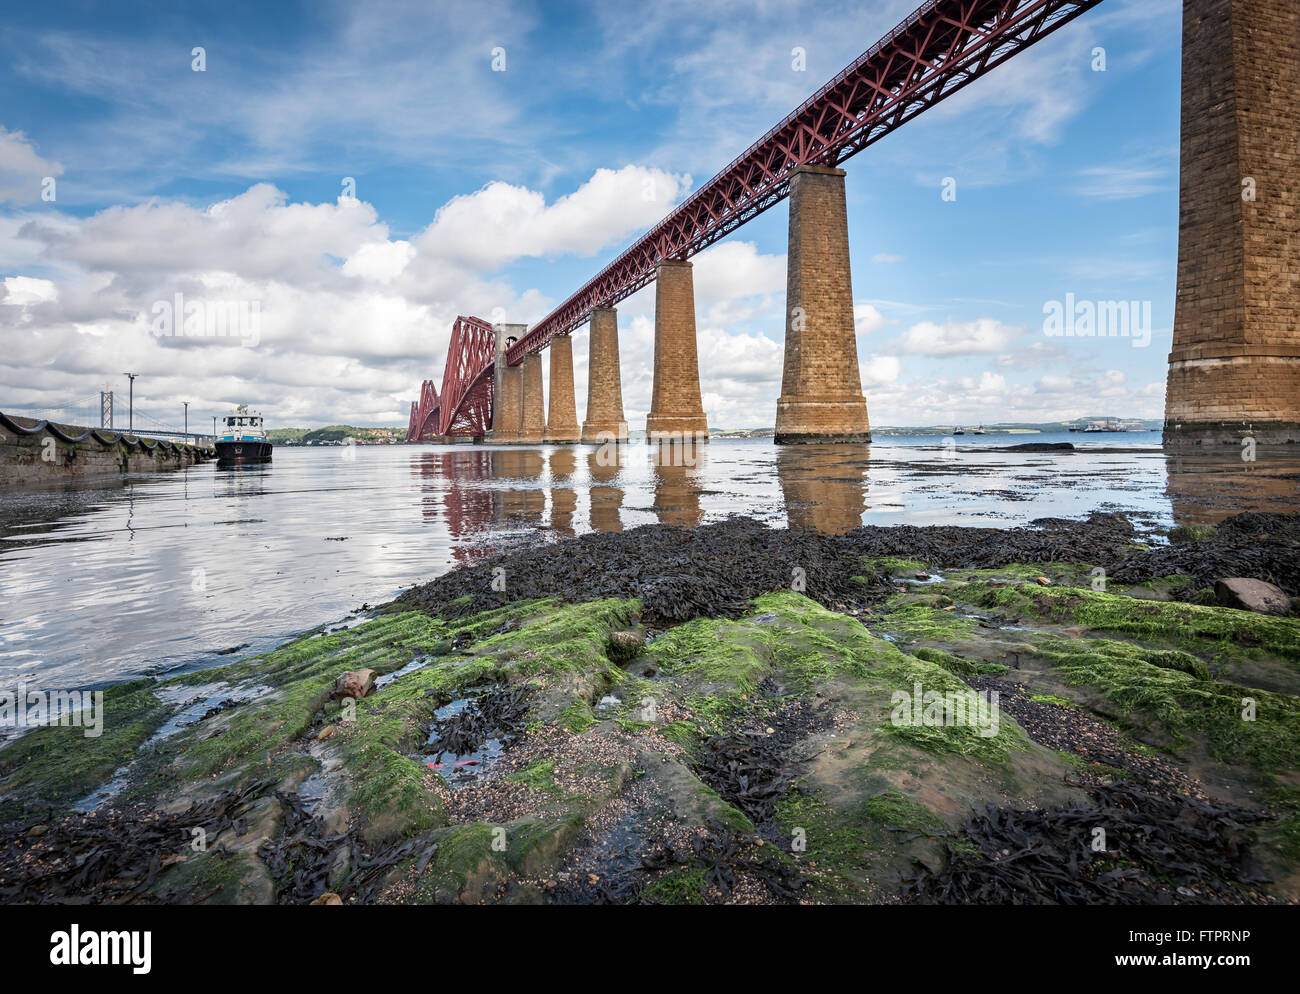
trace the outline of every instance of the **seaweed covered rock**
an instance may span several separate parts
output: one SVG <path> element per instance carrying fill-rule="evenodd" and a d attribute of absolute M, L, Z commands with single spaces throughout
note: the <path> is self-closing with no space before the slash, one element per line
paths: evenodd
<path fill-rule="evenodd" d="M 647 529 L 517 550 L 420 586 L 355 628 L 309 633 L 267 653 L 210 670 L 109 688 L 104 735 L 87 740 L 69 728 L 39 728 L 0 749 L 0 891 L 33 901 L 277 903 L 473 903 L 848 903 L 905 901 L 1247 903 L 1300 899 L 1300 620 L 1152 596 L 1184 588 L 1207 561 L 1254 561 L 1277 569 L 1296 534 L 1286 516 L 1240 516 L 1194 547 L 1141 550 L 1127 518 L 1100 514 L 1087 522 L 1043 521 L 1024 529 L 866 529 L 834 538 L 734 521 L 693 531 Z M 1113 827 L 1110 851 L 1091 850 L 1091 827 L 1102 817 Z M 492 590 L 493 569 L 505 563 L 508 590 Z"/>

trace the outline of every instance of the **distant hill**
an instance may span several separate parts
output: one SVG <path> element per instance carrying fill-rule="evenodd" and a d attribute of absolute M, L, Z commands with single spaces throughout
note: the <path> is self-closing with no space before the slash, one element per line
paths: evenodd
<path fill-rule="evenodd" d="M 350 437 L 358 444 L 395 444 L 405 442 L 406 429 L 394 427 L 366 428 L 346 425 L 333 425 L 322 428 L 279 428 L 267 430 L 269 437 L 275 445 L 289 446 L 306 445 L 334 445 L 343 444 Z"/>

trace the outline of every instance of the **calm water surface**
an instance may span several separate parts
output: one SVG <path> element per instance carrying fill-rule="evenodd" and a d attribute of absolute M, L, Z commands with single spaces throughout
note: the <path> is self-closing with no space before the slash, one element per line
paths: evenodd
<path fill-rule="evenodd" d="M 239 656 L 265 650 L 299 632 L 350 617 L 491 548 L 515 542 L 664 523 L 687 527 L 741 512 L 772 523 L 839 532 L 863 523 L 1015 525 L 1045 516 L 1082 517 L 1096 510 L 1129 510 L 1143 528 L 1213 522 L 1238 510 L 1293 510 L 1299 507 L 1300 454 L 1273 457 L 1261 449 L 1256 464 L 1228 457 L 1166 458 L 1155 433 L 880 438 L 871 445 L 776 447 L 768 440 L 715 441 L 690 451 L 633 444 L 617 452 L 589 447 L 380 446 L 347 448 L 278 448 L 270 466 L 224 471 L 210 464 L 181 472 L 84 483 L 45 492 L 0 492 L 0 687 L 25 679 L 53 687 L 75 687 L 212 665 L 238 657 L 218 653 L 240 646 Z M 1080 447 L 1073 453 L 1010 453 L 994 448 L 1021 442 L 1068 441 Z"/>

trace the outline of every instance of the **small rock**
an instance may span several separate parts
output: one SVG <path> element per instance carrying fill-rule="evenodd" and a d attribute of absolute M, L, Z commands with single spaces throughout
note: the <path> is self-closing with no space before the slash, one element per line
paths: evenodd
<path fill-rule="evenodd" d="M 599 875 L 592 873 L 588 873 L 588 880 L 590 884 L 594 884 L 598 883 L 600 879 Z"/>
<path fill-rule="evenodd" d="M 1219 604 L 1223 606 L 1275 615 L 1285 616 L 1290 611 L 1290 599 L 1282 589 L 1275 585 L 1262 580 L 1246 578 L 1225 578 L 1215 582 L 1215 596 Z"/>
<path fill-rule="evenodd" d="M 311 902 L 311 906 L 322 905 L 342 905 L 343 901 L 337 893 L 331 892 L 325 892 Z"/>
<path fill-rule="evenodd" d="M 319 741 L 323 741 L 329 739 L 335 732 L 337 726 L 331 725 L 327 725 L 319 731 L 315 738 Z"/>
<path fill-rule="evenodd" d="M 27 833 L 29 837 L 39 837 L 45 835 L 48 831 L 48 825 L 39 824 L 32 827 Z"/>
<path fill-rule="evenodd" d="M 349 697 L 356 699 L 364 698 L 374 692 L 376 672 L 372 669 L 363 669 L 352 671 L 346 671 L 337 678 L 334 690 L 334 697 L 339 698 Z"/>
<path fill-rule="evenodd" d="M 611 633 L 609 637 L 609 654 L 615 661 L 632 658 L 639 654 L 646 644 L 645 634 L 640 631 L 630 630 Z"/>
<path fill-rule="evenodd" d="M 1035 578 L 1035 582 L 1042 586 L 1046 586 L 1051 585 L 1051 581 L 1046 577 L 1041 575 Z"/>

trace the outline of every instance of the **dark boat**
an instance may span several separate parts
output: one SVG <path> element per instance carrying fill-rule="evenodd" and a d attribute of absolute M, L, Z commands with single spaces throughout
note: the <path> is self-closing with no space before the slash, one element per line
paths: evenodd
<path fill-rule="evenodd" d="M 216 437 L 215 444 L 219 465 L 235 465 L 257 463 L 269 463 L 272 459 L 272 445 L 263 426 L 263 418 L 260 413 L 248 411 L 246 405 L 239 405 L 235 411 L 223 418 L 223 432 Z"/>

